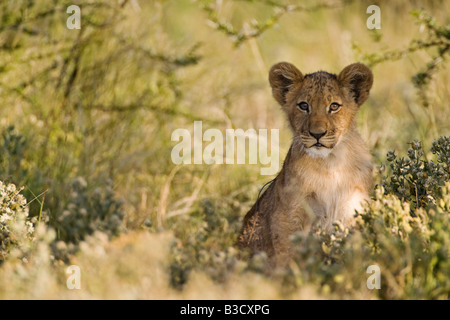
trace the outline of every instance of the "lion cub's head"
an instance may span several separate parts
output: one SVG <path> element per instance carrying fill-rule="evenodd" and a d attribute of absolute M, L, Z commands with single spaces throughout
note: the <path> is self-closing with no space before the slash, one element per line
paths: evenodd
<path fill-rule="evenodd" d="M 269 78 L 274 98 L 280 103 L 287 115 L 294 134 L 294 139 L 301 142 L 310 156 L 317 157 L 327 157 L 349 130 L 354 130 L 354 119 L 359 107 L 367 100 L 373 81 L 372 71 L 366 66 L 360 63 L 351 64 L 345 68 L 337 75 L 321 71 L 304 75 L 293 65 L 284 61 L 273 66 L 270 71 Z"/>

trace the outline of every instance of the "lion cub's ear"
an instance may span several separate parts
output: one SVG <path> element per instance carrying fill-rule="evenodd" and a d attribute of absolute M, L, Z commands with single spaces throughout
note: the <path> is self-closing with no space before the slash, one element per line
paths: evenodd
<path fill-rule="evenodd" d="M 286 102 L 286 95 L 293 84 L 297 82 L 301 82 L 303 80 L 303 76 L 301 72 L 293 65 L 289 63 L 285 62 L 281 62 L 272 66 L 269 72 L 269 81 L 272 88 L 272 92 L 275 99 L 283 106 Z"/>
<path fill-rule="evenodd" d="M 344 68 L 338 76 L 338 80 L 342 88 L 344 88 L 347 93 L 351 95 L 355 102 L 358 106 L 362 105 L 367 99 L 371 88 L 373 83 L 373 75 L 371 70 L 365 65 L 361 63 L 354 63 Z"/>

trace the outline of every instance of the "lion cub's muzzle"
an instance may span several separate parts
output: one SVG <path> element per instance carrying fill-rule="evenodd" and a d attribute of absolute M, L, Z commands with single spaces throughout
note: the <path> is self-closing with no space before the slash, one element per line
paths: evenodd
<path fill-rule="evenodd" d="M 335 145 L 335 137 L 331 135 L 327 135 L 327 131 L 317 132 L 309 131 L 307 135 L 306 134 L 302 135 L 302 139 L 304 144 L 306 148 L 318 148 L 316 149 L 325 148 L 330 149 L 334 147 Z"/>
<path fill-rule="evenodd" d="M 315 133 L 311 131 L 308 133 L 318 141 L 312 146 L 317 147 L 325 147 L 320 141 L 321 138 L 326 135 L 327 131 L 318 133 Z"/>

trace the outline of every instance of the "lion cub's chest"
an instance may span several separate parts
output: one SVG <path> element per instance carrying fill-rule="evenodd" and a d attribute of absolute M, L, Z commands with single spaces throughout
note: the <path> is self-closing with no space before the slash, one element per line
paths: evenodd
<path fill-rule="evenodd" d="M 299 184 L 298 189 L 300 194 L 296 198 L 295 204 L 291 213 L 294 219 L 298 216 L 312 213 L 314 218 L 313 222 L 315 226 L 319 226 L 326 230 L 331 230 L 333 223 L 338 220 L 347 225 L 352 219 L 356 210 L 361 209 L 361 204 L 367 197 L 355 175 L 344 168 L 335 168 L 335 170 L 323 171 L 313 171 L 306 174 L 302 174 L 301 179 L 297 180 Z"/>

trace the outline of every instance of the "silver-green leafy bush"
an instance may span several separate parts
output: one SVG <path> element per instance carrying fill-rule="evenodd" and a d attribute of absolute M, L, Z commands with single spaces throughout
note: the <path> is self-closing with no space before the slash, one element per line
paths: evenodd
<path fill-rule="evenodd" d="M 112 188 L 112 181 L 108 180 L 105 182 L 103 187 L 99 187 L 91 191 L 86 180 L 79 176 L 72 181 L 72 190 L 66 208 L 58 218 L 61 235 L 61 239 L 66 242 L 76 244 L 85 239 L 87 235 L 92 235 L 95 231 L 100 231 L 111 237 L 116 236 L 124 230 L 124 223 L 125 213 L 122 200 L 116 199 L 115 194 Z"/>
<path fill-rule="evenodd" d="M 393 151 L 389 151 L 387 155 L 387 159 L 393 174 L 384 178 L 382 183 L 386 194 L 393 194 L 400 198 L 411 202 L 413 208 L 419 207 L 423 207 L 435 202 L 440 195 L 440 189 L 450 177 L 450 137 L 441 137 L 437 140 L 433 141 L 432 146 L 430 151 L 436 155 L 436 161 L 433 161 L 424 159 L 424 153 L 420 142 L 416 140 L 412 142 L 406 157 L 397 157 Z"/>
<path fill-rule="evenodd" d="M 247 209 L 246 203 L 253 200 L 244 193 L 231 198 L 220 201 L 213 199 L 204 199 L 201 203 L 201 207 L 189 217 L 189 220 L 184 220 L 175 230 L 175 239 L 171 248 L 170 278 L 172 286 L 180 289 L 187 281 L 191 271 L 204 271 L 214 280 L 220 282 L 224 282 L 238 270 L 242 269 L 244 262 L 239 259 L 239 253 L 235 245 L 241 224 L 241 218 Z"/>
<path fill-rule="evenodd" d="M 5 259 L 13 248 L 22 249 L 27 246 L 32 239 L 34 231 L 34 220 L 29 219 L 28 215 L 29 215 L 26 198 L 20 194 L 22 189 L 18 189 L 14 184 L 6 184 L 0 180 L 0 262 Z"/>

